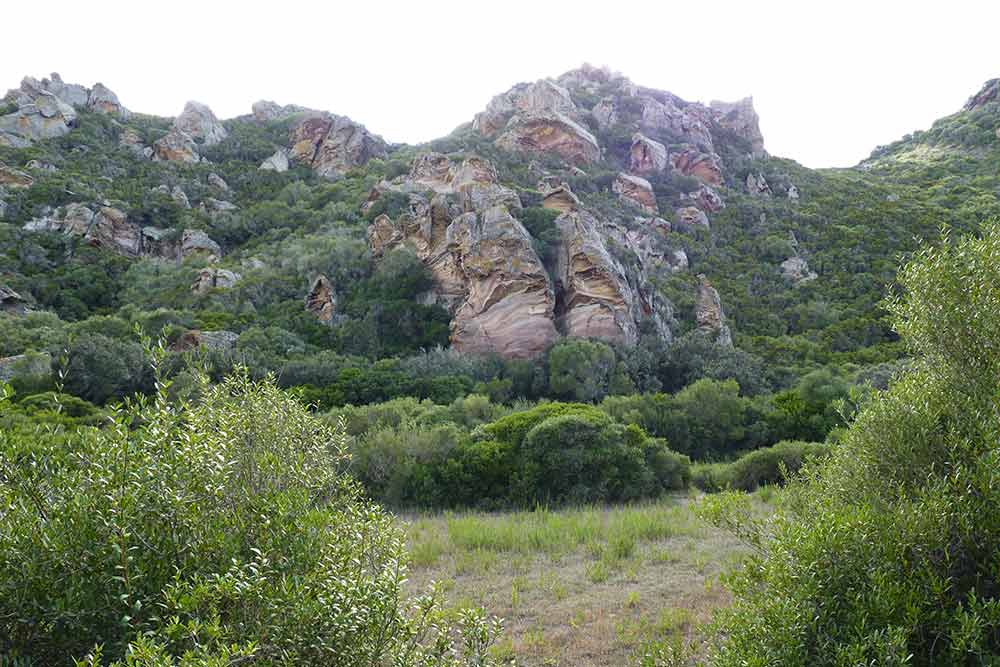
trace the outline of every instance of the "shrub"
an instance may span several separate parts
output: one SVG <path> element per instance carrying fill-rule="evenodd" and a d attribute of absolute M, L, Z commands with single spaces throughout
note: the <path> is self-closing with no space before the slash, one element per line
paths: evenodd
<path fill-rule="evenodd" d="M 1000 556 L 1000 487 L 995 482 L 1000 459 L 996 438 L 1000 425 L 996 403 L 1000 356 L 1000 225 L 989 223 L 980 237 L 925 248 L 898 275 L 903 292 L 887 303 L 896 327 L 916 357 L 912 366 L 884 392 L 874 393 L 824 461 L 806 465 L 801 479 L 786 487 L 785 500 L 765 526 L 754 522 L 745 496 L 725 494 L 713 497 L 705 511 L 716 523 L 731 525 L 757 549 L 733 581 L 734 606 L 722 615 L 711 661 L 720 667 L 755 664 L 843 665 L 847 664 L 970 665 L 995 664 L 1000 653 L 1000 579 L 996 565 Z"/>
<path fill-rule="evenodd" d="M 54 449 L 44 440 L 0 429 L 0 654 L 45 665 L 68 664 L 75 658 L 95 666 L 107 659 L 131 666 L 252 664 L 257 665 L 426 665 L 487 664 L 486 651 L 497 629 L 478 612 L 462 614 L 463 645 L 456 644 L 435 597 L 404 598 L 405 559 L 402 536 L 389 515 L 362 500 L 344 475 L 343 435 L 313 417 L 270 381 L 254 382 L 242 372 L 213 387 L 205 384 L 201 403 L 179 410 L 166 401 L 165 385 L 151 401 L 141 400 L 114 414 L 109 428 L 82 430 Z"/>
<path fill-rule="evenodd" d="M 697 464 L 692 468 L 692 482 L 699 488 L 706 491 L 718 491 L 728 488 L 750 492 L 764 485 L 773 484 L 783 484 L 786 480 L 785 474 L 792 474 L 797 472 L 807 460 L 826 455 L 829 451 L 829 446 L 823 443 L 813 443 L 798 441 L 783 441 L 771 446 L 754 450 L 728 463 L 715 463 Z"/>

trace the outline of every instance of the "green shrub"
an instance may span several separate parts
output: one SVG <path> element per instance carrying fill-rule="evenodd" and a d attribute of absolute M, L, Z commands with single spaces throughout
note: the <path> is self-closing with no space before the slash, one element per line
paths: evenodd
<path fill-rule="evenodd" d="M 706 491 L 719 491 L 730 488 L 749 492 L 767 484 L 782 484 L 786 481 L 785 473 L 792 474 L 797 472 L 807 460 L 823 456 L 829 453 L 829 446 L 823 443 L 813 443 L 798 441 L 783 441 L 771 446 L 754 450 L 728 463 L 714 463 L 694 464 L 692 471 L 692 480 L 695 486 Z"/>
<path fill-rule="evenodd" d="M 995 482 L 1000 456 L 996 438 L 1000 425 L 997 403 L 1000 360 L 1000 225 L 989 223 L 981 236 L 925 248 L 898 275 L 902 292 L 887 303 L 895 325 L 915 356 L 914 364 L 884 392 L 873 394 L 824 461 L 806 465 L 801 479 L 787 486 L 782 504 L 766 524 L 755 523 L 747 497 L 730 493 L 711 497 L 705 512 L 718 523 L 732 526 L 757 549 L 731 582 L 735 603 L 719 619 L 719 633 L 710 659 L 714 665 L 973 665 L 996 664 L 1000 654 L 1000 486 Z"/>
<path fill-rule="evenodd" d="M 477 611 L 460 614 L 461 643 L 434 596 L 409 600 L 402 592 L 406 569 L 402 535 L 388 514 L 360 499 L 353 484 L 344 477 L 343 435 L 313 417 L 269 381 L 255 382 L 241 373 L 216 386 L 204 385 L 201 402 L 178 410 L 167 401 L 165 390 L 114 414 L 108 428 L 82 430 L 68 437 L 51 431 L 54 448 L 45 434 L 0 429 L 0 654 L 39 665 L 102 664 L 106 660 L 133 667 L 172 665 L 339 665 L 380 664 L 434 666 L 489 663 L 486 653 L 497 627 Z"/>

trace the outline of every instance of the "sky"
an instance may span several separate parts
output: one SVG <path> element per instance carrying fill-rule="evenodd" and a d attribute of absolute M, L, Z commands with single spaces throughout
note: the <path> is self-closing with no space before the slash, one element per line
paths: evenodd
<path fill-rule="evenodd" d="M 867 157 L 872 150 L 955 111 L 989 78 L 1000 77 L 1000 51 L 996 44 L 1000 3 L 992 0 L 934 2 L 882 0 L 825 2 L 711 1 L 596 2 L 552 0 L 463 1 L 268 2 L 48 0 L 41 4 L 15 2 L 4 8 L 3 56 L 0 60 L 0 89 L 16 87 L 25 74 L 39 78 L 58 71 L 65 81 L 89 85 L 103 81 L 131 110 L 168 116 L 178 114 L 187 100 L 206 102 L 222 119 L 248 113 L 254 100 L 267 99 L 345 114 L 392 142 L 418 143 L 446 135 L 515 83 L 554 76 L 587 62 L 621 72 L 640 85 L 668 90 L 689 101 L 735 100 L 752 94 L 768 152 L 814 167 L 850 166 Z"/>

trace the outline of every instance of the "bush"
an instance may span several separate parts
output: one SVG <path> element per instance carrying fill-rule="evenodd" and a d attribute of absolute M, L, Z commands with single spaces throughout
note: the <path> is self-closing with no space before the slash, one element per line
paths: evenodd
<path fill-rule="evenodd" d="M 715 495 L 705 508 L 710 519 L 735 527 L 757 550 L 732 581 L 734 605 L 722 615 L 711 661 L 721 667 L 752 664 L 841 665 L 994 665 L 1000 657 L 1000 548 L 1000 487 L 995 483 L 1000 456 L 996 441 L 1000 420 L 996 405 L 1000 360 L 1000 225 L 989 223 L 981 236 L 925 249 L 898 276 L 903 293 L 887 302 L 896 327 L 916 357 L 912 366 L 884 392 L 874 393 L 824 461 L 806 465 L 801 479 L 786 487 L 785 500 L 765 526 L 754 522 L 745 495 Z"/>
<path fill-rule="evenodd" d="M 797 472 L 807 460 L 826 455 L 829 451 L 829 446 L 823 443 L 813 443 L 798 441 L 783 441 L 771 446 L 758 449 L 750 452 L 729 463 L 714 463 L 696 464 L 692 470 L 692 480 L 695 486 L 706 491 L 719 491 L 729 488 L 750 492 L 764 485 L 773 484 L 783 484 L 786 480 L 785 474 L 792 474 Z"/>
<path fill-rule="evenodd" d="M 180 412 L 167 402 L 165 390 L 114 415 L 109 428 L 84 430 L 50 448 L 41 433 L 28 438 L 0 429 L 0 655 L 44 665 L 69 664 L 90 654 L 86 664 L 125 660 L 129 666 L 256 664 L 260 665 L 445 665 L 489 663 L 484 654 L 497 629 L 479 613 L 464 613 L 462 628 L 467 645 L 457 646 L 434 597 L 404 598 L 405 561 L 402 536 L 390 516 L 359 498 L 354 486 L 340 472 L 345 464 L 342 435 L 313 417 L 270 381 L 255 382 L 241 373 L 216 386 L 203 386 L 203 401 Z"/>

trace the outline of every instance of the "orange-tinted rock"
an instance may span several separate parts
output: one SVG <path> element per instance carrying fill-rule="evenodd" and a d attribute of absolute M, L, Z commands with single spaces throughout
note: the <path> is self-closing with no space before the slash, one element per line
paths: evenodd
<path fill-rule="evenodd" d="M 623 173 L 619 173 L 612 185 L 612 190 L 623 202 L 637 206 L 643 210 L 652 213 L 657 213 L 656 199 L 650 183 L 643 178 Z"/>
<path fill-rule="evenodd" d="M 318 175 L 330 178 L 338 178 L 352 168 L 366 164 L 369 160 L 387 156 L 387 146 L 381 138 L 370 133 L 363 125 L 356 123 L 349 118 L 324 112 L 313 112 L 304 115 L 292 130 L 292 146 L 289 154 L 293 160 L 311 167 Z"/>
<path fill-rule="evenodd" d="M 324 275 L 319 275 L 314 280 L 305 300 L 305 306 L 306 310 L 316 316 L 319 321 L 325 324 L 333 323 L 336 313 L 336 295 L 330 280 Z"/>
<path fill-rule="evenodd" d="M 668 156 L 666 146 L 639 133 L 635 133 L 632 138 L 632 144 L 630 150 L 630 172 L 637 174 L 649 174 L 661 172 L 665 169 L 668 163 Z"/>
<path fill-rule="evenodd" d="M 685 175 L 692 176 L 709 185 L 717 186 L 722 184 L 723 178 L 720 158 L 713 153 L 703 153 L 691 145 L 670 151 L 669 160 L 674 169 Z"/>

